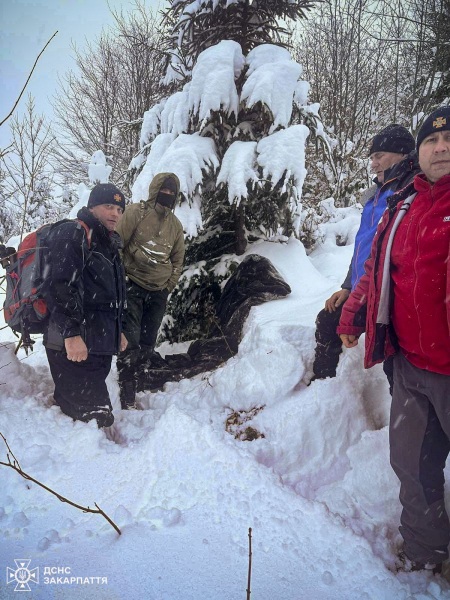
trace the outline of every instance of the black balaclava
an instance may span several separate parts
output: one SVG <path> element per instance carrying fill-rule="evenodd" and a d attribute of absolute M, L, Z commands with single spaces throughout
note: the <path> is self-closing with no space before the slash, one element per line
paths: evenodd
<path fill-rule="evenodd" d="M 171 177 L 167 177 L 162 184 L 160 190 L 157 195 L 156 202 L 172 210 L 174 208 L 176 200 L 177 186 L 175 180 Z M 164 188 L 168 189 L 174 192 L 174 195 L 168 194 L 160 191 Z"/>

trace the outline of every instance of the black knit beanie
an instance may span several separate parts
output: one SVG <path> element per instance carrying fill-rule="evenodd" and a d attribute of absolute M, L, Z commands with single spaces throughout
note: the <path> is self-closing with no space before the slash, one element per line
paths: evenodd
<path fill-rule="evenodd" d="M 420 145 L 424 139 L 433 133 L 441 131 L 450 130 L 450 106 L 444 106 L 437 109 L 429 115 L 420 128 L 417 138 L 417 152 Z"/>
<path fill-rule="evenodd" d="M 369 156 L 376 152 L 389 152 L 403 154 L 408 154 L 414 149 L 415 145 L 414 139 L 410 132 L 404 127 L 397 124 L 390 124 L 376 135 L 374 136 L 369 153 Z"/>
<path fill-rule="evenodd" d="M 122 192 L 115 186 L 112 184 L 109 183 L 105 184 L 98 184 L 91 190 L 87 206 L 89 208 L 103 204 L 111 204 L 120 206 L 124 212 L 125 208 L 125 198 Z"/>

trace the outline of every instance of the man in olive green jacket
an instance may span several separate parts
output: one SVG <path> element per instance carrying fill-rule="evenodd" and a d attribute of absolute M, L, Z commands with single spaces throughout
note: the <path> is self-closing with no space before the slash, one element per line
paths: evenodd
<path fill-rule="evenodd" d="M 135 407 L 135 399 L 137 378 L 136 367 L 141 353 L 144 358 L 144 363 L 150 364 L 150 358 L 155 345 L 159 328 L 165 312 L 168 295 L 175 287 L 181 274 L 184 257 L 184 238 L 182 225 L 173 212 L 179 192 L 180 185 L 178 177 L 172 173 L 160 173 L 155 176 L 150 184 L 147 201 L 128 206 L 116 230 L 123 239 L 123 261 L 127 278 L 127 295 L 126 324 L 124 330 L 128 343 L 126 351 L 120 354 L 117 363 L 121 404 L 123 409 Z"/>

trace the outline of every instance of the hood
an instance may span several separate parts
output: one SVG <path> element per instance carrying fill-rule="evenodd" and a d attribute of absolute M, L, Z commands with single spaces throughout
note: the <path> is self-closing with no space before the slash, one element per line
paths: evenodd
<path fill-rule="evenodd" d="M 157 196 L 165 179 L 168 177 L 172 177 L 176 183 L 176 190 L 175 203 L 178 199 L 180 190 L 180 182 L 178 176 L 173 173 L 164 172 L 166 173 L 158 173 L 153 179 L 150 184 L 148 192 L 148 197 L 147 201 L 152 204 L 155 204 Z"/>
<path fill-rule="evenodd" d="M 404 158 L 398 163 L 391 168 L 390 177 L 397 177 L 402 176 L 406 173 L 414 171 L 420 171 L 417 152 L 415 149 Z"/>

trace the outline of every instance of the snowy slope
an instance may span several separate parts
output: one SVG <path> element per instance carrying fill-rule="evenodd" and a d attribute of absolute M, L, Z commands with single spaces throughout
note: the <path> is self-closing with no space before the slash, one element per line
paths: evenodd
<path fill-rule="evenodd" d="M 5 583 L 6 567 L 15 568 L 14 558 L 32 559 L 29 568 L 40 567 L 40 583 L 30 582 L 29 598 L 39 599 L 228 600 L 246 597 L 249 527 L 253 528 L 252 600 L 417 600 L 450 598 L 449 586 L 441 579 L 419 573 L 399 575 L 392 573 L 399 515 L 398 483 L 389 466 L 387 428 L 390 399 L 382 369 L 362 370 L 362 345 L 343 354 L 336 379 L 315 382 L 307 388 L 314 352 L 314 319 L 326 299 L 344 279 L 353 246 L 336 247 L 335 235 L 346 235 L 351 242 L 358 216 L 348 210 L 346 218 L 328 226 L 323 244 L 308 258 L 300 242 L 257 244 L 248 250 L 269 257 L 292 287 L 291 296 L 252 309 L 238 355 L 217 371 L 166 386 L 164 392 L 139 394 L 140 411 L 120 412 L 115 368 L 108 381 L 117 421 L 109 431 L 99 431 L 94 424 L 74 423 L 52 404 L 52 384 L 41 342 L 30 357 L 13 355 L 10 330 L 0 330 L 0 428 L 25 471 L 73 501 L 93 507 L 95 501 L 123 529 L 120 537 L 101 516 L 82 513 L 4 467 L 0 467 L 0 599 L 15 598 L 14 585 Z M 246 411 L 265 406 L 247 423 L 265 436 L 249 442 L 239 440 L 225 430 L 225 422 L 232 410 Z M 53 577 L 107 577 L 109 583 L 44 583 L 45 567 L 70 568 L 70 575 Z"/>

